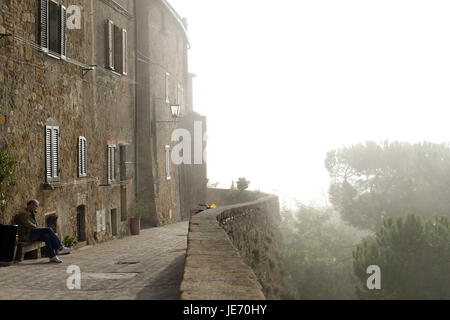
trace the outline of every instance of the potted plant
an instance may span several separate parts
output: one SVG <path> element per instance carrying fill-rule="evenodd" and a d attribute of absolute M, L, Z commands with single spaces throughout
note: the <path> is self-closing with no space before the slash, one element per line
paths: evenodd
<path fill-rule="evenodd" d="M 141 216 L 147 212 L 148 208 L 148 206 L 142 202 L 138 201 L 136 201 L 132 204 L 131 208 L 130 229 L 131 234 L 134 235 L 139 235 L 140 231 L 140 224 Z"/>
<path fill-rule="evenodd" d="M 0 150 L 0 266 L 10 265 L 14 260 L 17 244 L 17 231 L 18 227 L 16 225 L 6 224 L 7 206 L 8 205 L 7 198 L 8 192 L 10 187 L 15 185 L 15 171 L 17 163 L 12 157 L 8 150 L 8 146 Z"/>

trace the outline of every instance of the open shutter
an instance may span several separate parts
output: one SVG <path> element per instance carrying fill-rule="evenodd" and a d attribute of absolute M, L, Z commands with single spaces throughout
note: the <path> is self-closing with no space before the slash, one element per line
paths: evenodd
<path fill-rule="evenodd" d="M 115 147 L 111 147 L 111 178 L 112 181 L 115 181 Z"/>
<path fill-rule="evenodd" d="M 114 25 L 113 21 L 109 20 L 107 20 L 107 37 L 106 35 L 107 43 L 107 68 L 114 70 Z"/>
<path fill-rule="evenodd" d="M 45 171 L 46 181 L 49 182 L 53 181 L 52 166 L 52 127 L 46 126 L 45 131 Z"/>
<path fill-rule="evenodd" d="M 66 11 L 67 11 L 65 7 L 61 5 L 61 50 L 60 55 L 61 53 L 61 58 L 65 59 L 66 57 L 66 34 L 67 24 Z"/>
<path fill-rule="evenodd" d="M 122 29 L 117 26 L 114 26 L 114 70 L 119 73 L 123 73 L 123 34 Z"/>
<path fill-rule="evenodd" d="M 127 41 L 127 31 L 124 29 L 122 29 L 122 37 L 123 43 L 122 48 L 123 52 L 122 57 L 123 55 L 123 74 L 126 75 L 128 74 L 128 60 Z"/>
<path fill-rule="evenodd" d="M 169 78 L 170 77 L 169 73 L 166 72 L 165 79 L 165 83 L 166 103 L 170 103 L 169 94 L 169 83 L 170 85 Z"/>
<path fill-rule="evenodd" d="M 78 176 L 81 177 L 85 177 L 87 174 L 86 163 L 87 165 L 86 152 L 86 138 L 82 137 L 79 137 L 78 140 Z"/>
<path fill-rule="evenodd" d="M 59 131 L 59 127 L 53 127 L 52 130 L 52 170 L 53 180 L 56 181 L 59 179 Z"/>
<path fill-rule="evenodd" d="M 170 146 L 168 145 L 165 146 L 166 156 L 166 178 L 167 180 L 171 180 L 170 167 Z"/>
<path fill-rule="evenodd" d="M 107 176 L 108 184 L 110 184 L 111 180 L 111 157 L 110 146 L 108 146 L 107 151 Z"/>
<path fill-rule="evenodd" d="M 39 15 L 39 34 L 40 46 L 43 51 L 48 52 L 49 44 L 49 36 L 48 15 L 48 1 L 50 0 L 40 0 Z"/>
<path fill-rule="evenodd" d="M 87 152 L 86 143 L 86 139 L 83 139 L 82 152 L 82 165 L 83 165 L 82 169 L 83 173 L 83 176 L 87 176 Z"/>
<path fill-rule="evenodd" d="M 78 139 L 78 148 L 77 146 L 78 152 L 78 177 L 82 177 L 82 140 L 80 136 Z"/>

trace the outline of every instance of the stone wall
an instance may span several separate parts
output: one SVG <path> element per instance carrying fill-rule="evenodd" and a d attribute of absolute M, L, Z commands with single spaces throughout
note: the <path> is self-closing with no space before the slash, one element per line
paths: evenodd
<path fill-rule="evenodd" d="M 258 191 L 251 191 L 247 190 L 241 191 L 237 190 L 214 188 L 207 188 L 207 204 L 216 204 L 216 206 L 223 206 L 242 203 L 245 202 L 254 201 L 258 199 L 269 195 Z"/>
<path fill-rule="evenodd" d="M 268 299 L 280 299 L 285 290 L 279 254 L 281 236 L 279 229 L 280 218 L 278 198 L 274 196 L 267 196 L 256 201 L 208 210 L 192 217 L 190 223 L 188 239 L 188 247 L 185 264 L 185 270 L 181 287 L 181 299 L 260 299 L 264 296 Z"/>

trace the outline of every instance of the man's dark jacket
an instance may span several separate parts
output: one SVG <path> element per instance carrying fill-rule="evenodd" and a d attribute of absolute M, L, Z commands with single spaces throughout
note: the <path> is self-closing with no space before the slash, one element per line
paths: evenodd
<path fill-rule="evenodd" d="M 35 216 L 34 214 L 24 209 L 19 212 L 15 217 L 15 223 L 19 226 L 18 230 L 19 240 L 25 242 L 30 241 L 30 231 L 35 228 L 38 228 L 38 225 L 36 221 Z"/>

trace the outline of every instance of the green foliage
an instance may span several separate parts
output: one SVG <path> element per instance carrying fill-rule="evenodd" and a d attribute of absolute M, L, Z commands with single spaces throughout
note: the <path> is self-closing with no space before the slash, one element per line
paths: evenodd
<path fill-rule="evenodd" d="M 378 144 L 370 141 L 365 143 L 330 151 L 326 155 L 325 165 L 332 180 L 329 191 L 330 200 L 336 210 L 341 213 L 344 220 L 358 227 L 376 231 L 381 227 L 383 219 L 387 217 L 403 216 L 409 213 L 414 212 L 424 217 L 431 217 L 435 215 L 450 215 L 450 204 L 448 191 L 450 186 L 450 147 L 446 144 L 421 143 L 415 144 L 396 142 Z"/>
<path fill-rule="evenodd" d="M 131 205 L 131 216 L 134 217 L 141 217 L 148 213 L 149 208 L 147 204 L 142 201 L 135 200 Z"/>
<path fill-rule="evenodd" d="M 16 181 L 15 180 L 15 173 L 17 162 L 13 158 L 9 151 L 9 146 L 7 146 L 0 151 L 0 216 L 2 223 L 4 223 L 8 202 L 7 204 L 8 192 L 10 187 L 15 185 Z"/>
<path fill-rule="evenodd" d="M 357 247 L 353 254 L 354 261 L 353 265 L 355 274 L 360 281 L 360 285 L 356 287 L 359 298 L 374 299 L 450 299 L 450 219 L 445 216 L 435 218 L 424 222 L 420 216 L 410 214 L 403 218 L 389 218 L 384 220 L 382 228 L 376 233 L 375 239 L 365 241 Z M 366 283 L 369 276 L 366 272 L 369 265 L 378 265 L 381 270 L 381 290 L 368 290 Z"/>
<path fill-rule="evenodd" d="M 236 182 L 237 188 L 238 190 L 242 192 L 243 191 L 247 189 L 249 187 L 250 181 L 249 181 L 244 178 L 239 178 L 237 184 Z"/>
<path fill-rule="evenodd" d="M 63 241 L 64 246 L 67 247 L 71 247 L 75 246 L 78 242 L 74 236 L 67 235 L 67 237 L 66 235 Z"/>
<path fill-rule="evenodd" d="M 354 288 L 358 279 L 352 274 L 352 247 L 358 244 L 363 234 L 354 228 L 347 225 L 334 216 L 331 208 L 323 208 L 301 205 L 297 212 L 283 211 L 282 216 L 281 230 L 283 238 L 282 251 L 282 261 L 288 275 L 288 282 L 292 286 L 291 291 L 296 292 L 294 299 L 355 299 Z"/>

